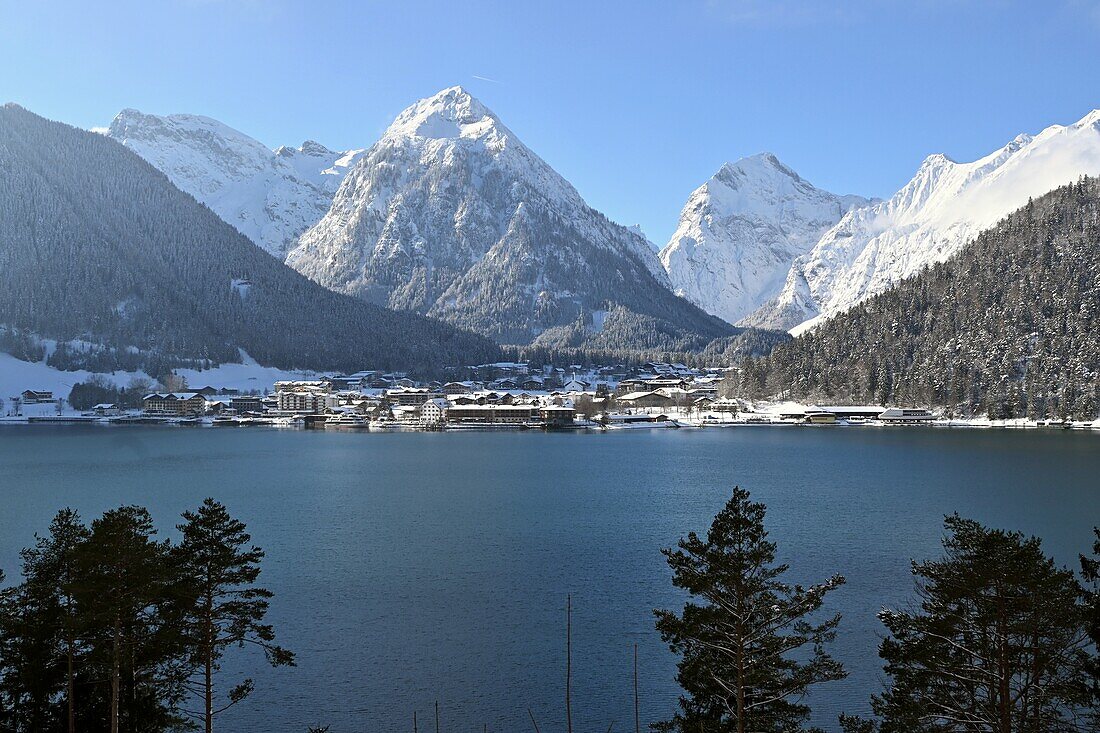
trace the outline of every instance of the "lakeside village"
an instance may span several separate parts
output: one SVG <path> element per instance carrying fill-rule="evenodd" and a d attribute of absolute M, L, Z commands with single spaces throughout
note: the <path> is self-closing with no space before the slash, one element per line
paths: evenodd
<path fill-rule="evenodd" d="M 269 389 L 244 391 L 212 386 L 144 394 L 139 408 L 104 402 L 79 411 L 51 391 L 28 389 L 10 398 L 0 424 L 75 423 L 242 427 L 259 426 L 387 431 L 492 430 L 597 430 L 724 427 L 755 425 L 874 426 L 915 424 L 954 427 L 1052 427 L 1100 430 L 1100 423 L 971 420 L 945 419 L 923 408 L 890 406 L 808 405 L 792 402 L 750 402 L 718 396 L 726 369 L 693 369 L 682 364 L 653 362 L 629 370 L 621 367 L 531 369 L 527 363 L 503 362 L 463 368 L 463 380 L 419 383 L 402 373 L 363 371 L 352 374 L 330 374 L 311 379 L 276 381 Z"/>

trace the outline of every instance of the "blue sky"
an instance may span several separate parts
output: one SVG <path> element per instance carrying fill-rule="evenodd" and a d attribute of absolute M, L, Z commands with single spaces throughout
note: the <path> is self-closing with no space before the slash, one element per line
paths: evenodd
<path fill-rule="evenodd" d="M 124 106 L 155 113 L 190 112 L 210 115 L 273 146 L 315 139 L 334 148 L 368 146 L 403 107 L 446 86 L 462 84 L 495 111 L 520 138 L 573 182 L 589 203 L 624 224 L 639 223 L 659 245 L 670 235 L 686 196 L 726 161 L 767 149 L 821 188 L 887 197 L 910 177 L 925 156 L 938 151 L 963 161 L 996 149 L 1019 133 L 1076 120 L 1100 104 L 1100 0 L 953 0 L 852 0 L 842 3 L 785 0 L 683 0 L 614 2 L 432 1 L 166 0 L 81 2 L 0 0 L 0 100 L 16 101 L 37 113 L 84 127 L 104 125 Z"/>

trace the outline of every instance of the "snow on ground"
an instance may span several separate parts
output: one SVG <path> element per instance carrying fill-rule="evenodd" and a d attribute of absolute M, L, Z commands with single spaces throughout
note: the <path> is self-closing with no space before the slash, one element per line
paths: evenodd
<path fill-rule="evenodd" d="M 6 407 L 10 407 L 8 403 L 12 397 L 20 395 L 24 390 L 51 391 L 57 396 L 67 397 L 73 385 L 87 380 L 93 375 L 89 371 L 61 371 L 50 366 L 44 362 L 28 362 L 17 359 L 9 354 L 0 352 L 0 399 L 5 400 Z M 119 386 L 126 387 L 136 377 L 150 379 L 144 372 L 116 372 L 100 375 Z"/>
<path fill-rule="evenodd" d="M 317 373 L 304 371 L 290 371 L 261 365 L 242 351 L 242 364 L 223 364 L 215 368 L 205 370 L 183 369 L 174 370 L 176 374 L 186 379 L 189 387 L 193 389 L 208 386 L 219 388 L 236 389 L 243 392 L 256 391 L 262 392 L 270 391 L 276 381 L 317 379 Z"/>
<path fill-rule="evenodd" d="M 28 362 L 17 359 L 9 354 L 0 352 L 0 399 L 4 400 L 6 408 L 10 408 L 10 399 L 26 390 L 51 391 L 56 397 L 67 398 L 74 384 L 89 380 L 95 374 L 87 371 L 61 371 L 43 362 Z M 269 392 L 276 381 L 312 379 L 317 376 L 314 372 L 292 371 L 263 366 L 242 352 L 243 364 L 223 364 L 215 368 L 204 370 L 180 369 L 175 372 L 185 378 L 190 388 L 209 386 L 247 391 Z M 98 375 L 120 387 L 128 387 L 135 378 L 153 381 L 145 372 L 126 372 L 120 371 Z"/>

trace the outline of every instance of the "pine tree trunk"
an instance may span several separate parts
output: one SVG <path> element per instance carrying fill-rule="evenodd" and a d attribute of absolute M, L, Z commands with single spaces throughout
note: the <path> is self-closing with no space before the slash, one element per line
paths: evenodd
<path fill-rule="evenodd" d="M 73 648 L 74 644 L 72 637 L 70 635 L 67 640 L 67 725 L 68 733 L 75 733 L 75 702 L 74 697 L 75 693 Z"/>
<path fill-rule="evenodd" d="M 119 649 L 120 643 L 120 622 L 117 615 L 114 620 L 113 633 L 112 656 L 111 689 L 110 716 L 110 733 L 119 733 L 119 727 L 120 669 Z"/>
<path fill-rule="evenodd" d="M 213 707 L 212 703 L 213 693 L 213 683 L 212 679 L 213 665 L 213 635 L 210 604 L 208 603 L 207 613 L 208 617 L 205 631 L 204 668 L 205 723 L 205 733 L 213 733 Z"/>
<path fill-rule="evenodd" d="M 1011 673 L 1007 656 L 1007 631 L 1005 627 L 1005 613 L 1003 609 L 1003 602 L 999 596 L 997 606 L 997 623 L 998 667 L 999 727 L 1001 733 L 1012 733 L 1012 725 L 1010 687 Z M 998 595 L 1002 592 L 998 585 L 997 589 Z"/>
<path fill-rule="evenodd" d="M 738 624 L 737 671 L 738 676 L 737 681 L 736 699 L 737 711 L 736 729 L 737 733 L 745 733 L 745 680 L 744 657 L 745 652 L 744 645 L 744 631 L 740 622 Z"/>

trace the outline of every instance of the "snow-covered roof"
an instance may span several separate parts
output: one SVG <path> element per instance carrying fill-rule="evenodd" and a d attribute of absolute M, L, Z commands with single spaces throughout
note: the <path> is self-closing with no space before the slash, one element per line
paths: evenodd
<path fill-rule="evenodd" d="M 667 395 L 657 391 L 639 391 L 635 392 L 631 392 L 616 399 L 620 401 L 632 401 L 648 396 L 655 396 L 667 398 Z"/>

